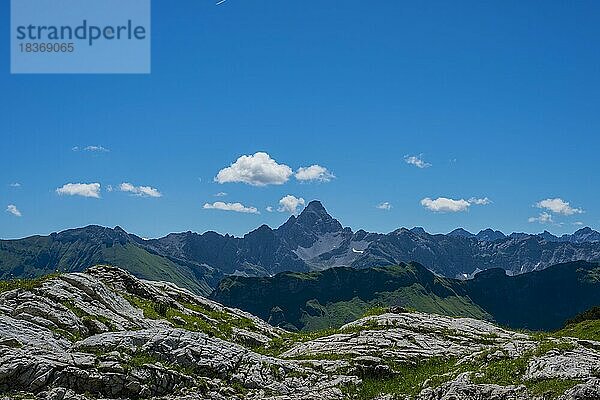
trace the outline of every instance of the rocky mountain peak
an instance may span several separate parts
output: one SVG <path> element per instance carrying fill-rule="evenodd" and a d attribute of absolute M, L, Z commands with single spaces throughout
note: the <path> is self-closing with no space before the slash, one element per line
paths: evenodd
<path fill-rule="evenodd" d="M 600 232 L 594 230 L 589 227 L 585 227 L 578 230 L 571 235 L 571 241 L 578 242 L 593 242 L 600 241 Z"/>
<path fill-rule="evenodd" d="M 557 241 L 559 238 L 548 231 L 546 230 L 545 230 L 540 234 L 538 236 L 545 240 L 550 242 Z"/>
<path fill-rule="evenodd" d="M 343 231 L 343 227 L 340 222 L 332 217 L 323 206 L 321 202 L 315 200 L 310 202 L 305 208 L 297 217 L 291 216 L 286 223 L 276 230 L 286 242 L 293 248 L 300 246 L 305 248 L 309 247 L 323 235 L 330 233 L 338 233 Z"/>
<path fill-rule="evenodd" d="M 319 201 L 311 201 L 298 217 L 295 223 L 303 225 L 306 228 L 316 233 L 325 233 L 338 232 L 343 229 L 341 223 L 330 215 Z"/>
<path fill-rule="evenodd" d="M 426 235 L 427 233 L 424 229 L 423 227 L 413 227 L 410 231 L 418 235 Z"/>
<path fill-rule="evenodd" d="M 495 230 L 488 228 L 487 229 L 481 230 L 476 236 L 478 240 L 483 241 L 494 241 L 496 240 L 505 238 L 507 236 L 499 230 Z"/>

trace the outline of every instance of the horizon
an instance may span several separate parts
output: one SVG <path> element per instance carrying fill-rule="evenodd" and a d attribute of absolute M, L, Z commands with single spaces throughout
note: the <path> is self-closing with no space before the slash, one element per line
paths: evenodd
<path fill-rule="evenodd" d="M 138 237 L 144 240 L 151 240 L 164 238 L 170 234 L 180 234 L 189 232 L 194 234 L 201 235 L 211 232 L 217 233 L 222 236 L 230 236 L 236 238 L 240 238 L 264 226 L 266 226 L 273 230 L 277 229 L 287 222 L 290 218 L 299 216 L 304 210 L 303 208 L 297 215 L 291 215 L 281 224 L 277 226 L 272 226 L 268 224 L 262 224 L 248 231 L 241 235 L 237 235 L 227 232 L 220 232 L 213 229 L 209 229 L 202 231 L 187 230 L 167 232 L 159 236 L 153 237 L 145 237 L 133 231 L 131 231 L 118 224 L 113 226 L 109 226 L 97 224 L 89 224 L 81 226 L 70 227 L 45 233 L 36 233 L 21 237 L 9 238 L 0 237 L 0 240 L 8 241 L 28 238 L 38 236 L 48 236 L 71 230 L 77 230 L 92 227 L 97 227 L 115 230 L 119 228 L 127 233 Z M 390 234 L 398 230 L 404 229 L 411 231 L 417 229 L 423 229 L 428 235 L 447 235 L 456 230 L 463 230 L 474 236 L 486 230 L 498 231 L 508 237 L 514 234 L 540 235 L 546 232 L 551 233 L 547 229 L 540 232 L 533 232 L 515 231 L 508 233 L 492 227 L 486 227 L 475 231 L 471 231 L 460 226 L 446 232 L 433 232 L 426 229 L 422 226 L 418 226 L 408 227 L 402 226 L 386 232 L 368 231 L 362 228 L 355 229 L 345 225 L 337 218 L 333 215 L 331 215 L 323 203 L 319 200 L 314 199 L 307 203 L 307 208 L 310 203 L 317 202 L 323 206 L 328 215 L 340 222 L 343 228 L 349 228 L 355 233 L 358 231 L 363 230 L 369 233 L 384 234 Z M 582 226 L 572 231 L 558 235 L 552 234 L 558 238 L 566 235 L 570 235 L 582 230 L 594 229 L 588 226 Z"/>
<path fill-rule="evenodd" d="M 593 39 L 600 35 L 598 2 L 530 4 L 520 2 L 453 4 L 440 1 L 410 4 L 383 1 L 375 6 L 358 0 L 318 4 L 227 1 L 221 4 L 185 0 L 177 7 L 160 1 L 153 4 L 152 46 L 152 74 L 143 75 L 58 74 L 10 75 L 10 41 L 0 41 L 0 130 L 4 138 L 0 160 L 0 237 L 15 238 L 92 224 L 126 227 L 144 237 L 159 237 L 169 232 L 214 230 L 239 236 L 262 224 L 278 226 L 311 198 L 323 199 L 333 214 L 354 230 L 389 232 L 400 226 L 421 226 L 431 232 L 449 232 L 458 226 L 472 232 L 492 226 L 504 232 L 548 231 L 558 236 L 586 225 L 600 231 L 597 150 L 600 146 L 598 105 L 600 57 Z M 10 20 L 10 2 L 0 4 L 0 17 Z"/>

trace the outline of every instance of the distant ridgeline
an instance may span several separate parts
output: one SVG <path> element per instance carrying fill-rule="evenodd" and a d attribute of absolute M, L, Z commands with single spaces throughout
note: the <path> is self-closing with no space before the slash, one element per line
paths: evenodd
<path fill-rule="evenodd" d="M 145 240 L 118 227 L 112 228 L 92 226 L 55 233 L 48 236 L 34 236 L 22 239 L 0 241 L 0 279 L 33 277 L 57 271 L 80 271 L 97 264 L 109 264 L 121 266 L 140 278 L 170 281 L 200 294 L 208 295 L 215 289 L 222 278 L 229 275 L 267 277 L 285 271 L 304 272 L 321 271 L 334 267 L 352 267 L 362 269 L 371 267 L 395 265 L 413 261 L 419 263 L 437 275 L 462 279 L 474 276 L 476 272 L 498 267 L 513 275 L 541 269 L 560 263 L 579 260 L 600 261 L 600 233 L 588 228 L 581 229 L 571 235 L 556 237 L 547 232 L 537 235 L 517 233 L 506 236 L 501 232 L 488 229 L 474 235 L 460 228 L 446 235 L 432 235 L 419 228 L 408 229 L 402 228 L 387 234 L 370 233 L 363 230 L 354 232 L 329 215 L 320 202 L 312 200 L 299 216 L 292 216 L 276 230 L 264 225 L 240 238 L 211 232 L 200 234 L 190 232 L 174 233 L 158 239 Z M 462 304 L 467 301 L 459 292 L 455 300 Z M 480 315 L 481 309 L 471 308 L 472 315 Z"/>
<path fill-rule="evenodd" d="M 502 269 L 493 269 L 478 273 L 473 280 L 458 280 L 436 276 L 420 264 L 414 263 L 364 269 L 334 268 L 319 272 L 301 273 L 281 273 L 269 278 L 245 277 L 234 276 L 225 278 L 211 297 L 224 304 L 241 308 L 262 318 L 273 324 L 294 330 L 312 330 L 338 326 L 361 317 L 368 310 L 375 307 L 401 306 L 410 309 L 453 316 L 467 316 L 492 320 L 504 326 L 534 330 L 550 330 L 560 328 L 568 319 L 585 310 L 600 303 L 600 264 L 580 261 L 556 265 L 543 270 L 509 277 Z"/>

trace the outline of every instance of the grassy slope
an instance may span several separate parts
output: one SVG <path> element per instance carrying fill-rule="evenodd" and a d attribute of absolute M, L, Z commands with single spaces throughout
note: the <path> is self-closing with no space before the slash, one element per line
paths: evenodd
<path fill-rule="evenodd" d="M 57 272 L 77 272 L 98 264 L 106 264 L 119 266 L 144 279 L 169 281 L 198 293 L 206 295 L 212 290 L 202 278 L 198 279 L 188 267 L 181 266 L 164 257 L 149 252 L 131 243 L 116 243 L 109 245 L 102 243 L 91 243 L 85 240 L 67 241 L 59 242 L 48 236 L 36 236 L 30 238 L 14 241 L 0 241 L 0 280 L 7 280 L 16 277 L 33 278 Z"/>
<path fill-rule="evenodd" d="M 321 315 L 304 314 L 301 320 L 304 324 L 303 330 L 310 331 L 338 327 L 359 318 L 371 309 L 378 307 L 383 307 L 391 305 L 400 305 L 406 308 L 424 312 L 453 316 L 470 317 L 480 319 L 491 319 L 490 315 L 480 308 L 472 303 L 468 297 L 458 296 L 441 297 L 427 291 L 421 284 L 414 284 L 407 287 L 402 287 L 395 291 L 378 293 L 374 299 L 366 302 L 357 297 L 348 301 L 332 302 L 322 306 L 315 300 L 308 301 L 307 307 L 320 310 Z"/>
<path fill-rule="evenodd" d="M 131 272 L 138 277 L 143 279 L 169 281 L 198 293 L 205 295 L 209 294 L 212 290 L 204 280 L 200 281 L 194 278 L 193 274 L 188 269 L 174 263 L 168 259 L 151 253 L 141 248 L 131 244 L 127 244 L 123 246 L 117 244 L 107 248 L 102 249 L 102 253 L 103 263 L 119 266 Z"/>
<path fill-rule="evenodd" d="M 222 281 L 213 296 L 217 301 L 244 309 L 268 321 L 272 314 L 272 309 L 279 308 L 281 312 L 276 323 L 289 328 L 290 324 L 301 330 L 314 330 L 338 327 L 359 317 L 368 309 L 380 306 L 400 306 L 426 312 L 438 313 L 454 316 L 469 316 L 478 318 L 489 319 L 490 315 L 472 302 L 465 293 L 455 290 L 450 280 L 435 276 L 419 264 L 404 264 L 399 266 L 381 267 L 360 270 L 349 268 L 336 268 L 323 271 L 307 273 L 283 273 L 271 278 L 256 278 L 228 277 Z"/>

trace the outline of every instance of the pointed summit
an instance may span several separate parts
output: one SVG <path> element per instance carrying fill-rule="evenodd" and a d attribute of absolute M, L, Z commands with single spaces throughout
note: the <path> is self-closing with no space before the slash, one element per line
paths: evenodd
<path fill-rule="evenodd" d="M 322 213 L 328 214 L 325 208 L 320 201 L 316 200 L 311 200 L 308 204 L 303 211 Z"/>
<path fill-rule="evenodd" d="M 287 242 L 293 248 L 300 246 L 305 248 L 309 247 L 322 236 L 329 233 L 338 233 L 343 231 L 343 226 L 327 212 L 321 202 L 314 200 L 309 203 L 305 208 L 297 217 L 293 216 L 289 218 L 287 222 L 277 229 L 283 240 Z"/>
<path fill-rule="evenodd" d="M 296 219 L 296 223 L 302 225 L 307 229 L 317 234 L 336 232 L 340 232 L 343 228 L 340 222 L 333 218 L 325 209 L 321 202 L 314 200 L 309 203 Z"/>
<path fill-rule="evenodd" d="M 548 242 L 553 242 L 558 241 L 559 238 L 546 230 L 543 231 L 543 232 L 537 235 Z"/>

